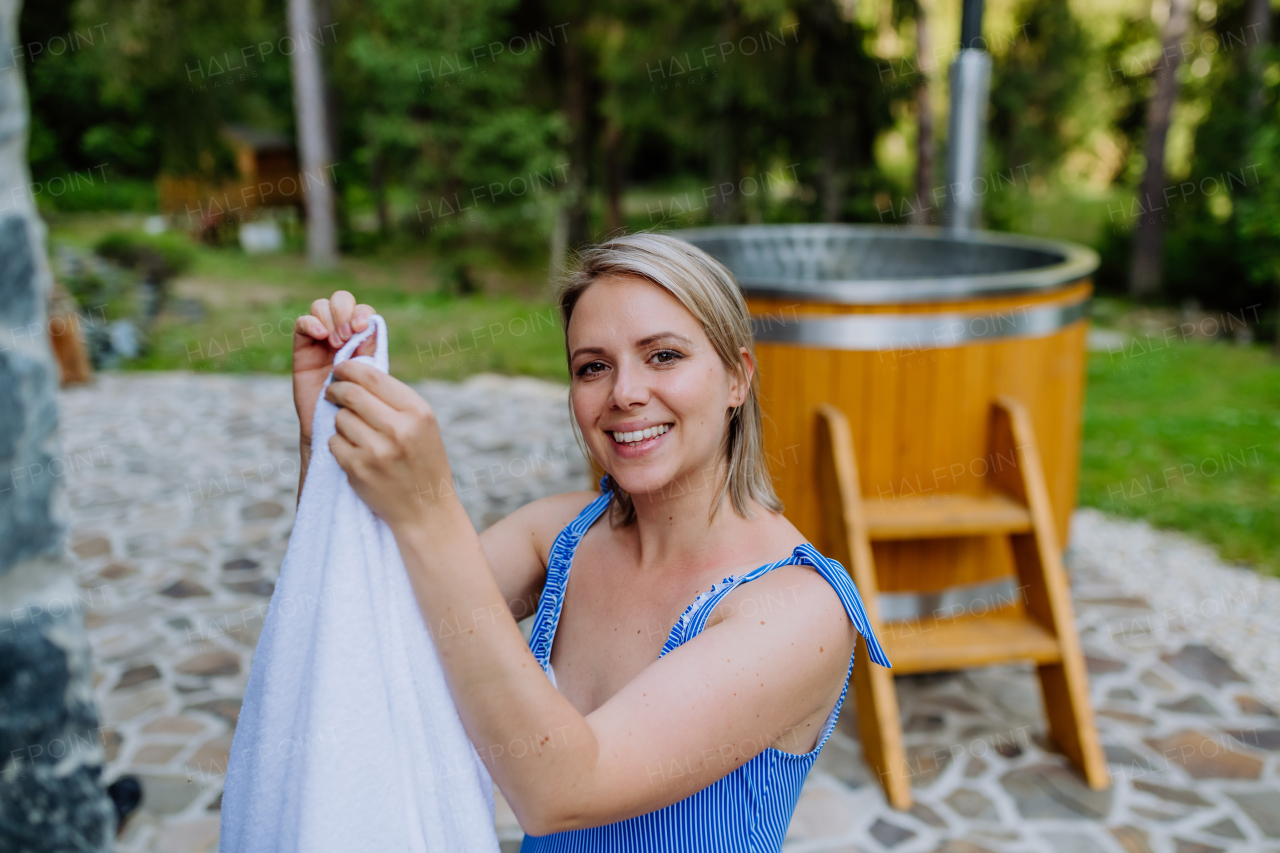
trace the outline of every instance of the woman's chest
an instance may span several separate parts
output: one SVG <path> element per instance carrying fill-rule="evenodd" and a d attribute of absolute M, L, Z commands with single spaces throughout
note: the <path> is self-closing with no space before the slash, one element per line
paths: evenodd
<path fill-rule="evenodd" d="M 559 691 L 584 715 L 591 713 L 656 660 L 681 614 L 711 583 L 683 578 L 673 581 L 637 581 L 594 564 L 590 567 L 578 565 L 570 573 L 550 658 Z M 712 614 L 709 625 L 719 620 Z"/>

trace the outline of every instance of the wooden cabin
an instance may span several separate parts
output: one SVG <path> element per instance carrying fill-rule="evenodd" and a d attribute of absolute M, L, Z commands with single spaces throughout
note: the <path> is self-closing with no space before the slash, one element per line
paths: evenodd
<path fill-rule="evenodd" d="M 279 207 L 296 207 L 301 211 L 306 183 L 298 168 L 292 140 L 283 134 L 239 125 L 226 125 L 219 136 L 234 153 L 237 175 L 232 180 L 212 181 L 199 175 L 160 175 L 157 180 L 159 206 L 164 215 L 179 222 L 186 221 L 189 229 L 200 233 L 203 239 L 211 236 L 225 223 L 253 218 L 257 209 Z"/>

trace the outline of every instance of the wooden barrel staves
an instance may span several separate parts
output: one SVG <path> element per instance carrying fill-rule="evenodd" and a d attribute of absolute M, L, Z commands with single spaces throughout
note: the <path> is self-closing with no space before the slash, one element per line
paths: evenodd
<path fill-rule="evenodd" d="M 939 229 L 838 225 L 780 225 L 689 229 L 674 233 L 720 259 L 735 275 L 746 296 L 756 334 L 767 454 L 787 517 L 823 552 L 835 552 L 823 526 L 815 467 L 816 410 L 824 402 L 841 410 L 850 421 L 864 502 L 983 492 L 994 474 L 1013 463 L 989 448 L 993 400 L 1010 395 L 1029 409 L 1045 471 L 1059 542 L 1066 543 L 1077 491 L 1088 309 L 1097 254 L 1076 244 L 989 232 L 956 232 Z M 1005 537 L 875 542 L 874 560 L 881 591 L 941 589 L 1009 576 L 1013 568 Z"/>

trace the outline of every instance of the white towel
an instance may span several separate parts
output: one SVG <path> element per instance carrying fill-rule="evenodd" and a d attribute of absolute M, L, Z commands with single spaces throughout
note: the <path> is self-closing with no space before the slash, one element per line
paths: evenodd
<path fill-rule="evenodd" d="M 498 853 L 491 779 L 464 730 L 391 531 L 356 494 L 328 447 L 338 407 L 324 399 L 323 391 L 316 405 L 310 464 L 287 551 L 256 650 L 230 754 L 221 810 L 220 853 L 347 853 L 369 850 L 402 853 Z M 334 358 L 335 366 L 348 359 L 359 343 L 377 331 L 377 355 L 355 357 L 388 373 L 386 324 L 382 316 L 372 316 L 367 330 L 352 337 Z"/>

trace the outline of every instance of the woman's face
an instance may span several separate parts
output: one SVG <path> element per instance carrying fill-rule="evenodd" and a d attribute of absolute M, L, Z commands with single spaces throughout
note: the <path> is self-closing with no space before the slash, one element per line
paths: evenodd
<path fill-rule="evenodd" d="M 581 294 L 572 314 L 567 333 L 571 374 L 571 398 L 575 416 L 590 451 L 625 491 L 633 495 L 658 492 L 678 479 L 683 488 L 714 484 L 728 409 L 745 402 L 747 383 L 726 368 L 695 317 L 668 291 L 640 277 L 621 276 L 598 279 Z M 743 348 L 747 371 L 753 369 Z"/>

